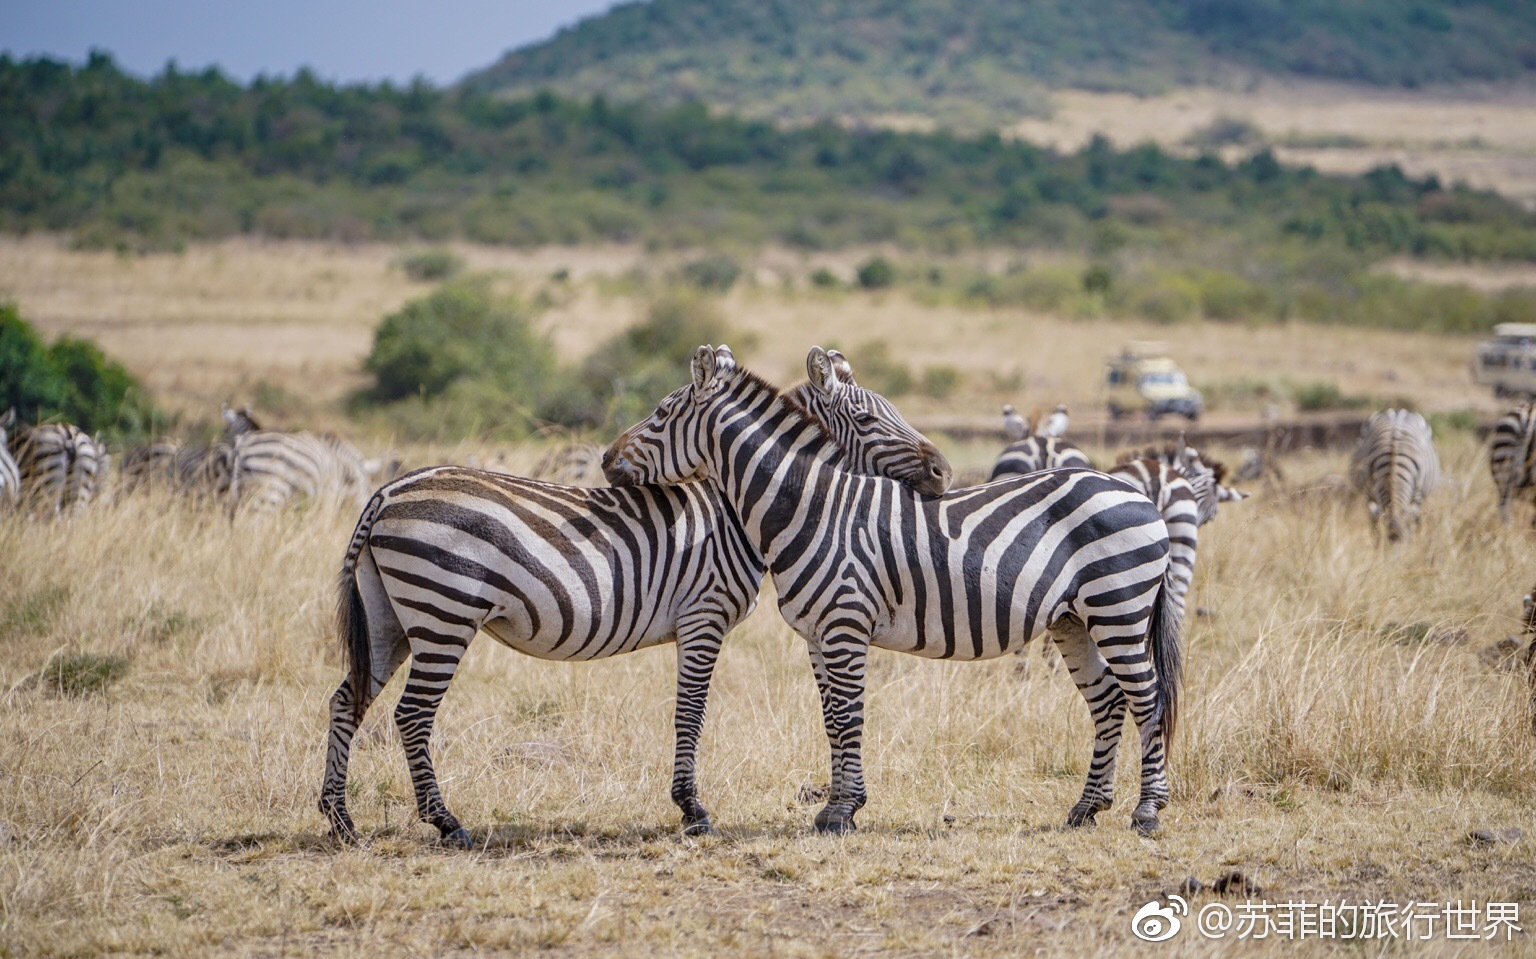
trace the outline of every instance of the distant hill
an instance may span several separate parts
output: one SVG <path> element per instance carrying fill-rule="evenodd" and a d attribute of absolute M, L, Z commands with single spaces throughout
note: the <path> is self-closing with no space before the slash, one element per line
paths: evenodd
<path fill-rule="evenodd" d="M 1396 86 L 1522 77 L 1536 72 L 1536 3 L 1529 0 L 651 0 L 623 5 L 566 29 L 545 42 L 514 51 L 463 81 L 475 89 L 524 93 L 538 89 L 622 99 L 699 100 L 744 113 L 788 119 L 922 115 L 956 128 L 985 126 L 1046 109 L 1045 89 L 1066 86 L 1154 93 L 1184 83 L 1229 80 L 1247 74 L 1289 75 Z"/>

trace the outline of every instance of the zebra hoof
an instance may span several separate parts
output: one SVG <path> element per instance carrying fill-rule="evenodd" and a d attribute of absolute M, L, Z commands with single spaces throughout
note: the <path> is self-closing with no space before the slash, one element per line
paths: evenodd
<path fill-rule="evenodd" d="M 683 835 L 689 837 L 713 836 L 718 834 L 709 820 L 706 818 L 702 820 L 690 823 L 685 823 L 683 830 Z"/>
<path fill-rule="evenodd" d="M 1096 826 L 1096 816 L 1099 810 L 1095 808 L 1074 808 L 1069 814 L 1066 823 L 1067 828 L 1071 829 L 1086 828 L 1092 828 Z"/>
<path fill-rule="evenodd" d="M 441 840 L 442 844 L 464 850 L 470 850 L 474 849 L 474 843 L 466 829 L 461 826 L 443 835 Z"/>
<path fill-rule="evenodd" d="M 1160 830 L 1160 823 L 1156 816 L 1148 817 L 1132 816 L 1132 828 L 1139 836 L 1150 837 L 1156 835 Z"/>
<path fill-rule="evenodd" d="M 818 820 L 815 825 L 816 832 L 823 835 L 840 836 L 855 832 L 858 828 L 852 818 L 828 818 Z"/>

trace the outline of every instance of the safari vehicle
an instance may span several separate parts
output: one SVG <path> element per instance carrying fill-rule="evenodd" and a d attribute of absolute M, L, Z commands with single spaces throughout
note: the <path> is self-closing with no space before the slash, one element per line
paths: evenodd
<path fill-rule="evenodd" d="M 1507 323 L 1495 325 L 1493 339 L 1479 344 L 1472 366 L 1473 379 L 1476 383 L 1492 387 L 1494 394 L 1500 397 L 1516 396 L 1536 398 L 1536 324 Z"/>
<path fill-rule="evenodd" d="M 1200 392 L 1190 386 L 1184 373 L 1167 354 L 1166 347 L 1159 343 L 1137 342 L 1124 347 L 1120 355 L 1109 359 L 1106 379 L 1108 411 L 1112 419 L 1141 413 L 1154 420 L 1165 414 L 1181 415 L 1192 421 L 1198 418 L 1204 408 Z"/>

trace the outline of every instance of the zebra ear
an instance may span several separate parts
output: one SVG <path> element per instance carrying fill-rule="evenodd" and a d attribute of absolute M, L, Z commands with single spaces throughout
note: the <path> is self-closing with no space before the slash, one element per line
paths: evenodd
<path fill-rule="evenodd" d="M 718 360 L 716 352 L 711 346 L 702 345 L 696 351 L 691 368 L 693 384 L 696 391 L 703 391 L 714 378 L 717 372 Z"/>
<path fill-rule="evenodd" d="M 834 349 L 827 351 L 828 355 L 839 378 L 847 385 L 857 385 L 850 363 L 840 351 Z"/>
<path fill-rule="evenodd" d="M 2 415 L 0 415 L 0 431 L 8 430 L 14 423 L 16 418 L 16 413 L 14 408 L 10 408 Z"/>
<path fill-rule="evenodd" d="M 716 371 L 718 375 L 735 370 L 737 366 L 733 353 L 728 345 L 723 344 L 715 349 Z"/>
<path fill-rule="evenodd" d="M 813 387 L 822 394 L 829 397 L 835 394 L 841 386 L 833 358 L 819 346 L 813 346 L 807 356 L 806 363 L 807 375 Z"/>

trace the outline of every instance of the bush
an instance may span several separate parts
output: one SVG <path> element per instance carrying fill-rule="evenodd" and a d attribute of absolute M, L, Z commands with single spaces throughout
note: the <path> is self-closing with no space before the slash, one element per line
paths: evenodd
<path fill-rule="evenodd" d="M 0 304 L 0 412 L 14 407 L 23 418 L 38 422 L 57 418 L 76 425 L 86 432 L 104 431 L 118 436 L 139 435 L 150 429 L 154 416 L 153 406 L 139 383 L 123 366 L 105 355 L 93 342 L 65 335 L 48 347 L 12 304 Z"/>
<path fill-rule="evenodd" d="M 925 395 L 938 399 L 948 398 L 959 385 L 961 377 L 960 371 L 952 366 L 944 365 L 927 366 L 923 372 L 921 388 Z"/>
<path fill-rule="evenodd" d="M 717 304 L 695 295 L 673 293 L 654 301 L 644 322 L 627 329 L 598 347 L 581 366 L 580 379 L 583 389 L 568 397 L 580 405 L 562 411 L 556 419 L 571 425 L 613 423 L 628 424 L 646 416 L 663 396 L 690 381 L 690 363 L 698 345 L 728 343 L 732 335 Z M 751 344 L 742 341 L 732 345 L 739 350 Z"/>
<path fill-rule="evenodd" d="M 407 277 L 418 282 L 442 281 L 457 275 L 463 270 L 465 264 L 463 258 L 446 249 L 429 249 L 415 252 L 405 256 L 401 261 L 401 266 Z"/>
<path fill-rule="evenodd" d="M 877 255 L 867 260 L 859 266 L 856 276 L 860 287 L 867 290 L 874 290 L 888 288 L 894 284 L 896 277 L 895 270 L 891 263 L 883 257 Z"/>
<path fill-rule="evenodd" d="M 683 266 L 681 272 L 682 278 L 691 285 L 702 291 L 722 294 L 728 292 L 741 275 L 742 268 L 735 258 L 725 254 L 716 254 L 695 260 Z"/>
<path fill-rule="evenodd" d="M 130 663 L 125 657 L 77 652 L 63 652 L 52 657 L 34 678 L 36 682 L 54 693 L 69 697 L 81 697 L 100 692 L 127 675 Z"/>
<path fill-rule="evenodd" d="M 822 267 L 812 272 L 809 279 L 813 287 L 824 289 L 835 289 L 840 288 L 842 284 L 838 277 L 829 269 Z"/>
<path fill-rule="evenodd" d="M 1298 410 L 1303 412 L 1337 410 L 1353 410 L 1362 409 L 1372 405 L 1372 400 L 1368 397 L 1343 394 L 1335 384 L 1329 382 L 1318 381 L 1297 385 L 1292 388 L 1292 397 Z"/>
<path fill-rule="evenodd" d="M 1130 295 L 1130 305 L 1133 311 L 1146 318 L 1161 323 L 1177 323 L 1192 319 L 1200 309 L 1200 292 L 1193 282 L 1180 275 L 1157 276 L 1147 284 L 1138 286 Z"/>
<path fill-rule="evenodd" d="M 911 392 L 915 383 L 911 368 L 891 357 L 888 344 L 883 341 L 871 341 L 865 343 L 849 358 L 861 386 L 891 397 L 897 397 Z"/>
<path fill-rule="evenodd" d="M 560 379 L 553 345 L 530 325 L 530 311 L 515 300 L 495 295 L 483 279 L 451 282 L 386 317 L 376 332 L 374 345 L 363 366 L 376 379 L 373 387 L 361 399 L 381 404 L 411 399 L 444 413 L 451 406 L 472 406 L 474 411 L 443 419 L 443 429 L 426 431 L 458 433 L 470 415 L 489 426 L 505 427 L 511 421 L 520 431 L 541 415 L 546 403 L 558 393 Z M 422 409 L 420 422 L 431 421 L 433 409 Z"/>

